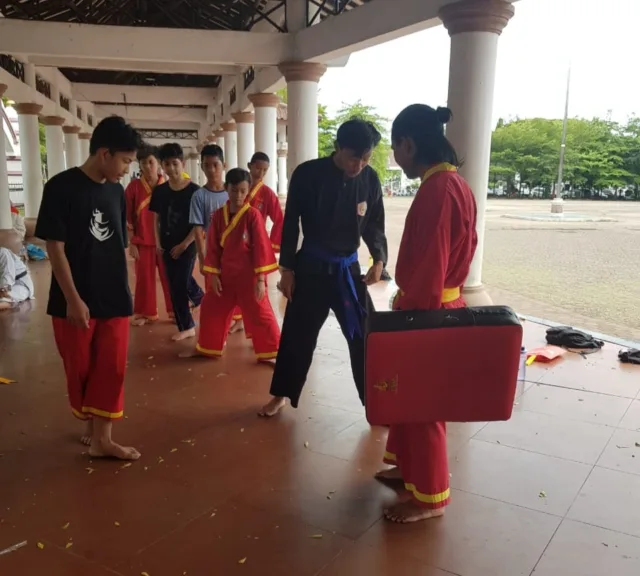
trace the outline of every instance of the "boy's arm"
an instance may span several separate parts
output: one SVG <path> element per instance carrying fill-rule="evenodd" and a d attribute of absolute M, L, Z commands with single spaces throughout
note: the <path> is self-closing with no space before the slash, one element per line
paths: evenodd
<path fill-rule="evenodd" d="M 156 248 L 158 251 L 162 251 L 161 243 L 160 224 L 160 216 L 158 213 L 154 213 L 154 232 L 156 244 Z"/>
<path fill-rule="evenodd" d="M 204 236 L 205 224 L 204 205 L 197 191 L 192 197 L 190 207 L 189 221 L 191 225 L 193 225 L 194 236 L 196 244 L 197 254 L 200 269 L 202 270 L 204 265 L 204 260 L 206 249 L 205 239 Z"/>
<path fill-rule="evenodd" d="M 195 238 L 197 253 L 198 260 L 200 269 L 202 270 L 204 266 L 205 257 L 206 251 L 206 246 L 204 226 L 194 226 Z"/>
<path fill-rule="evenodd" d="M 277 270 L 278 266 L 276 258 L 264 225 L 264 221 L 260 213 L 255 209 L 250 209 L 247 214 L 249 221 L 249 227 L 250 237 L 252 241 L 252 258 L 254 269 L 254 273 L 259 276 L 263 276 Z"/>
<path fill-rule="evenodd" d="M 269 189 L 269 197 L 267 205 L 267 214 L 272 221 L 273 225 L 270 234 L 270 238 L 272 249 L 276 252 L 280 252 L 280 248 L 282 240 L 282 234 L 284 217 L 278 197 L 273 190 Z"/>
<path fill-rule="evenodd" d="M 125 191 L 126 213 L 127 228 L 131 233 L 132 236 L 135 228 L 136 218 L 135 195 L 135 181 L 130 182 Z"/>

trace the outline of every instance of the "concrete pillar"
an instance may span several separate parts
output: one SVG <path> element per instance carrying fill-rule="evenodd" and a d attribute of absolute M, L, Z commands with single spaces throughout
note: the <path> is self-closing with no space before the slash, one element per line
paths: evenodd
<path fill-rule="evenodd" d="M 272 166 L 264 178 L 264 183 L 275 191 L 277 183 L 277 171 L 275 166 L 277 153 L 277 107 L 280 102 L 280 97 L 272 93 L 257 93 L 248 96 L 254 107 L 255 115 L 255 152 L 263 152 L 268 155 Z"/>
<path fill-rule="evenodd" d="M 65 121 L 64 118 L 57 116 L 48 116 L 41 119 L 45 129 L 47 156 L 47 177 L 51 178 L 66 169 L 64 146 L 64 137 L 62 127 Z"/>
<path fill-rule="evenodd" d="M 25 206 L 25 219 L 32 219 L 37 218 L 42 196 L 43 186 L 43 180 L 39 138 L 39 128 L 38 115 L 42 109 L 40 105 L 32 103 L 20 103 L 13 106 L 18 114 L 20 139 L 20 145 L 23 179 Z"/>
<path fill-rule="evenodd" d="M 277 160 L 277 192 L 279 197 L 282 198 L 286 197 L 287 193 L 288 180 L 287 177 L 287 148 L 279 148 L 277 152 L 278 159 Z"/>
<path fill-rule="evenodd" d="M 304 62 L 289 62 L 280 64 L 279 69 L 287 81 L 288 111 L 288 177 L 298 165 L 306 161 L 317 158 L 318 154 L 318 83 L 326 70 L 326 65 L 318 63 Z"/>
<path fill-rule="evenodd" d="M 514 14 L 514 6 L 505 0 L 463 0 L 440 8 L 439 15 L 451 37 L 448 107 L 452 110 L 453 118 L 445 133 L 464 162 L 460 170 L 474 192 L 478 210 L 477 226 L 478 236 L 478 245 L 465 286 L 465 297 L 469 306 L 492 303 L 482 284 L 482 268 L 485 228 L 485 217 L 488 187 L 494 95 L 498 42 L 499 36 Z"/>
<path fill-rule="evenodd" d="M 237 145 L 237 128 L 236 123 L 230 122 L 220 124 L 224 133 L 224 143 L 225 157 L 227 169 L 230 169 L 238 167 Z"/>
<path fill-rule="evenodd" d="M 225 134 L 224 130 L 220 129 L 222 130 L 217 130 L 214 135 L 214 139 L 213 143 L 217 145 L 222 149 L 225 154 L 225 161 L 226 161 L 225 138 Z"/>
<path fill-rule="evenodd" d="M 11 207 L 6 156 L 5 141 L 3 120 L 0 117 L 0 247 L 5 245 L 6 236 L 10 234 L 12 230 L 12 224 Z M 0 98 L 5 92 L 8 85 L 0 84 Z"/>
<path fill-rule="evenodd" d="M 78 134 L 79 150 L 80 160 L 79 165 L 81 165 L 89 158 L 90 154 L 90 144 L 91 134 L 89 133 L 81 132 Z"/>
<path fill-rule="evenodd" d="M 277 136 L 278 148 L 280 148 L 282 143 L 287 143 L 287 121 L 283 119 L 277 119 Z"/>
<path fill-rule="evenodd" d="M 78 136 L 81 128 L 77 126 L 63 126 L 62 129 L 64 134 L 65 154 L 67 168 L 79 167 L 81 163 L 80 158 L 80 150 Z"/>
<path fill-rule="evenodd" d="M 242 112 L 232 114 L 237 126 L 237 158 L 238 166 L 246 170 L 254 151 L 254 114 L 249 112 Z"/>
<path fill-rule="evenodd" d="M 187 167 L 187 171 L 191 178 L 192 182 L 198 184 L 198 175 L 199 167 L 197 161 L 199 155 L 195 152 L 190 152 L 188 158 Z"/>

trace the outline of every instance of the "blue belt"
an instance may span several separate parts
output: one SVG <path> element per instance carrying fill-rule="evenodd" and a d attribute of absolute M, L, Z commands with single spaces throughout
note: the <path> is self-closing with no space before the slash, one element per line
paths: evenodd
<path fill-rule="evenodd" d="M 301 252 L 310 257 L 328 264 L 334 264 L 338 266 L 338 274 L 335 276 L 337 284 L 343 316 L 345 321 L 345 330 L 349 338 L 353 339 L 355 334 L 363 338 L 362 323 L 366 312 L 359 301 L 353 278 L 350 269 L 352 264 L 356 263 L 358 259 L 357 253 L 354 253 L 349 256 L 338 256 L 322 248 L 308 245 L 303 243 Z"/>

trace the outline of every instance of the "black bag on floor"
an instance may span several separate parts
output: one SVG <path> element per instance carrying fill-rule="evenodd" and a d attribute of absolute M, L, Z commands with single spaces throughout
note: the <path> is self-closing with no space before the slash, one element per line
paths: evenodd
<path fill-rule="evenodd" d="M 546 340 L 548 344 L 563 347 L 569 349 L 576 349 L 585 350 L 583 349 L 599 350 L 604 346 L 604 342 L 596 339 L 591 335 L 567 326 L 549 328 L 546 332 Z"/>
<path fill-rule="evenodd" d="M 619 360 L 623 363 L 627 363 L 640 365 L 640 349 L 631 348 L 627 350 L 620 350 L 618 356 Z"/>

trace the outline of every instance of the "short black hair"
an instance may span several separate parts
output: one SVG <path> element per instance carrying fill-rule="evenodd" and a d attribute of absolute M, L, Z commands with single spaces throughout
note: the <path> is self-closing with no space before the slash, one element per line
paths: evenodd
<path fill-rule="evenodd" d="M 452 119 L 452 113 L 450 109 L 442 107 L 435 109 L 423 104 L 413 104 L 403 109 L 393 122 L 391 136 L 392 142 L 398 142 L 403 139 L 411 138 L 415 144 L 416 150 L 414 161 L 425 166 L 442 162 L 446 162 L 457 167 L 461 165 L 454 147 L 446 137 L 444 131 L 444 126 Z"/>
<path fill-rule="evenodd" d="M 136 151 L 141 147 L 142 143 L 140 135 L 131 125 L 126 123 L 125 119 L 119 116 L 114 115 L 101 120 L 94 129 L 90 141 L 90 155 L 94 155 L 99 149 L 104 148 L 108 149 L 110 153 L 123 152 L 132 152 Z"/>
<path fill-rule="evenodd" d="M 203 161 L 205 157 L 211 157 L 218 158 L 224 164 L 224 153 L 221 147 L 215 144 L 207 144 L 202 148 L 200 156 L 201 156 L 201 161 Z"/>
<path fill-rule="evenodd" d="M 365 153 L 375 148 L 380 143 L 382 136 L 374 124 L 361 118 L 354 117 L 345 122 L 338 128 L 336 142 L 338 148 L 352 150 L 358 157 L 362 157 Z"/>
<path fill-rule="evenodd" d="M 263 161 L 269 164 L 270 164 L 270 159 L 268 155 L 266 153 L 262 152 L 255 152 L 251 158 L 250 163 L 251 164 L 252 164 L 259 161 Z"/>
<path fill-rule="evenodd" d="M 147 144 L 143 142 L 141 146 L 137 152 L 137 159 L 139 162 L 148 158 L 152 156 L 158 159 L 159 157 L 159 151 L 157 147 L 152 145 Z"/>
<path fill-rule="evenodd" d="M 251 178 L 249 173 L 247 170 L 240 168 L 233 168 L 226 173 L 225 184 L 234 186 L 246 181 L 246 182 L 250 183 Z"/>
<path fill-rule="evenodd" d="M 184 161 L 184 153 L 182 148 L 180 144 L 176 143 L 166 143 L 160 147 L 159 152 L 159 157 L 162 162 L 167 161 L 173 159 L 179 159 L 180 161 Z"/>

